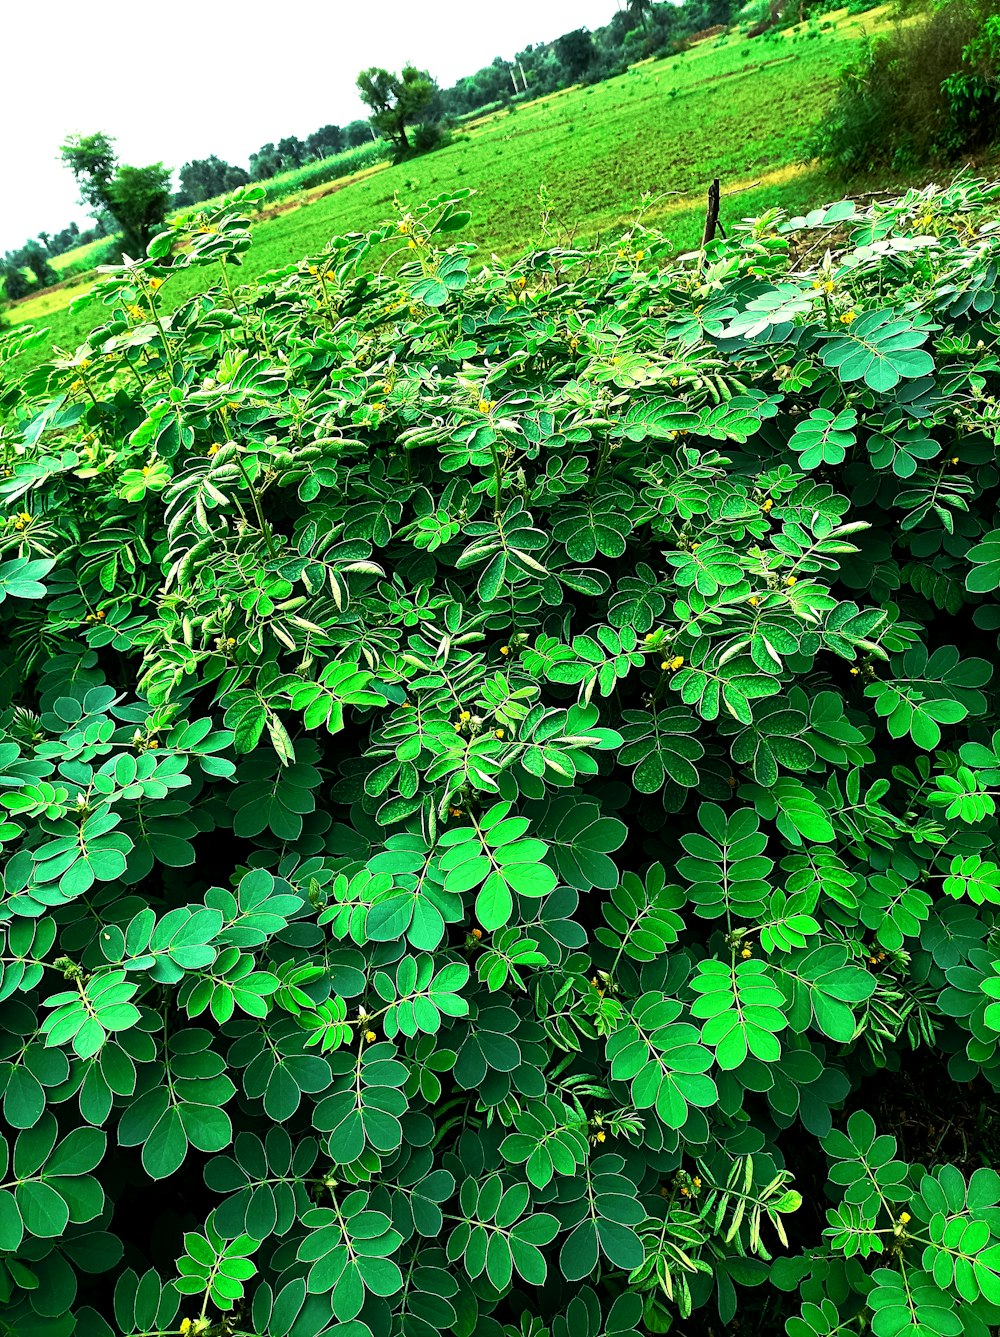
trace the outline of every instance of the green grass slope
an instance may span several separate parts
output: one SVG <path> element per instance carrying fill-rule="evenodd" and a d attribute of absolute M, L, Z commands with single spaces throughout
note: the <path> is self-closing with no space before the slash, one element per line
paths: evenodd
<path fill-rule="evenodd" d="M 406 205 L 446 191 L 473 187 L 478 193 L 467 238 L 478 244 L 483 261 L 493 252 L 506 257 L 539 239 L 542 214 L 539 192 L 544 185 L 550 209 L 550 235 L 585 240 L 622 230 L 645 205 L 644 221 L 658 223 L 683 248 L 696 243 L 703 223 L 705 185 L 717 175 L 724 185 L 723 220 L 753 215 L 775 204 L 798 210 L 839 193 L 818 169 L 802 166 L 803 140 L 832 101 L 837 75 L 861 34 L 886 23 L 884 8 L 853 17 L 843 12 L 762 40 L 733 36 L 702 44 L 678 56 L 640 64 L 621 77 L 588 89 L 574 88 L 472 123 L 450 147 L 398 166 L 377 167 L 269 211 L 258 222 L 245 276 L 275 268 L 321 249 L 333 235 L 364 229 L 390 214 L 394 198 Z M 11 309 L 10 320 L 39 320 L 59 347 L 74 347 L 95 321 L 91 310 L 70 308 L 81 287 L 52 289 Z M 180 275 L 173 287 L 178 300 L 188 295 Z"/>

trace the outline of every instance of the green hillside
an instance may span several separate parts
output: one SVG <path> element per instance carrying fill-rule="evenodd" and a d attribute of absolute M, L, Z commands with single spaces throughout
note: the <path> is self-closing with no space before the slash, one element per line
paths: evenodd
<path fill-rule="evenodd" d="M 703 219 L 705 184 L 717 175 L 724 184 L 723 220 L 753 215 L 775 205 L 798 210 L 841 192 L 820 170 L 802 165 L 808 132 L 831 103 L 837 76 L 862 32 L 886 23 L 887 7 L 852 16 L 845 11 L 753 41 L 736 35 L 708 41 L 670 58 L 644 62 L 620 77 L 588 88 L 573 88 L 470 124 L 447 148 L 401 165 L 380 167 L 326 186 L 265 210 L 248 263 L 248 274 L 262 273 L 320 250 L 332 235 L 368 228 L 386 215 L 396 197 L 404 207 L 445 191 L 473 187 L 478 193 L 469 235 L 484 255 L 509 256 L 538 240 L 544 213 L 539 191 L 544 187 L 550 237 L 585 241 L 621 231 L 642 211 L 644 221 L 662 226 L 681 249 L 696 242 Z M 87 287 L 85 279 L 31 298 L 11 309 L 10 319 L 43 321 L 57 346 L 75 346 L 94 321 L 90 311 L 69 306 Z M 177 301 L 188 295 L 182 275 L 173 286 Z"/>

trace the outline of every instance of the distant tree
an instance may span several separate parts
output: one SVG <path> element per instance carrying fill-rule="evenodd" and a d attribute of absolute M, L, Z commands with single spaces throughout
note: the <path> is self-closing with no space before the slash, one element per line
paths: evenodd
<path fill-rule="evenodd" d="M 7 300 L 15 301 L 38 289 L 48 287 L 58 281 L 58 275 L 52 268 L 45 250 L 37 239 L 31 239 L 19 250 L 7 252 L 0 260 L 0 275 L 3 279 Z"/>
<path fill-rule="evenodd" d="M 340 126 L 331 124 L 322 127 L 306 138 L 306 147 L 309 154 L 316 159 L 321 159 L 335 155 L 343 151 L 345 140 L 344 132 Z"/>
<path fill-rule="evenodd" d="M 226 171 L 223 184 L 223 192 L 228 193 L 248 184 L 251 179 L 246 169 L 237 165 L 228 165 Z"/>
<path fill-rule="evenodd" d="M 51 237 L 48 242 L 49 253 L 54 256 L 62 254 L 79 244 L 81 235 L 79 225 L 74 221 L 65 228 Z"/>
<path fill-rule="evenodd" d="M 434 102 L 437 89 L 434 81 L 428 73 L 408 64 L 399 76 L 381 67 L 372 67 L 360 73 L 356 83 L 362 99 L 372 110 L 371 124 L 395 145 L 400 154 L 408 153 L 411 147 L 406 127 L 422 121 Z"/>
<path fill-rule="evenodd" d="M 306 144 L 298 136 L 288 136 L 281 139 L 277 144 L 276 151 L 281 163 L 281 170 L 285 171 L 294 169 L 302 166 L 307 156 Z"/>
<path fill-rule="evenodd" d="M 10 301 L 16 301 L 30 294 L 32 290 L 32 284 L 25 274 L 21 264 L 19 252 L 8 252 L 0 261 L 0 276 L 3 280 L 6 299 Z"/>
<path fill-rule="evenodd" d="M 121 231 L 125 254 L 135 257 L 144 255 L 149 242 L 163 224 L 170 201 L 170 172 L 160 163 L 139 168 L 119 163 L 111 139 L 102 133 L 87 136 L 72 136 L 61 147 L 62 158 L 73 173 L 79 186 L 82 199 L 100 220 L 109 214 Z"/>
<path fill-rule="evenodd" d="M 175 198 L 178 204 L 187 205 L 210 199 L 222 194 L 227 190 L 227 179 L 234 170 L 246 176 L 241 169 L 233 169 L 230 164 L 214 155 L 207 158 L 189 161 L 181 167 L 179 173 L 180 189 Z"/>
<path fill-rule="evenodd" d="M 686 36 L 720 24 L 730 24 L 739 8 L 731 0 L 688 0 L 679 12 L 679 16 L 684 20 L 683 29 L 676 35 Z M 788 8 L 784 0 L 770 0 L 771 23 L 776 23 L 780 17 L 784 8 Z M 800 8 L 802 0 L 797 0 L 794 8 Z"/>
<path fill-rule="evenodd" d="M 637 19 L 645 32 L 647 30 L 649 17 L 653 8 L 653 4 L 652 0 L 626 0 L 627 6 L 627 11 L 630 16 Z"/>
<path fill-rule="evenodd" d="M 76 178 L 82 201 L 97 215 L 108 210 L 109 187 L 117 169 L 117 157 L 112 138 L 101 132 L 85 136 L 71 135 L 61 147 L 61 156 Z"/>
<path fill-rule="evenodd" d="M 680 33 L 685 24 L 684 7 L 667 4 L 660 4 L 653 11 L 653 32 L 650 38 L 660 50 L 669 49 L 671 43 Z M 741 3 L 741 0 L 735 0 L 735 5 L 730 5 L 729 0 L 724 0 L 731 10 Z"/>
<path fill-rule="evenodd" d="M 595 53 L 593 38 L 590 32 L 583 27 L 565 34 L 557 39 L 555 45 L 557 56 L 565 71 L 568 83 L 575 83 L 582 77 L 593 61 Z"/>
<path fill-rule="evenodd" d="M 109 210 L 121 227 L 124 253 L 131 256 L 144 256 L 149 241 L 162 229 L 170 202 L 170 171 L 159 163 L 143 167 L 120 165 L 109 189 Z"/>
<path fill-rule="evenodd" d="M 374 131 L 367 120 L 356 120 L 349 123 L 345 128 L 344 133 L 345 147 L 351 148 L 358 147 L 364 144 L 372 142 Z"/>
<path fill-rule="evenodd" d="M 28 241 L 19 254 L 21 266 L 29 268 L 35 278 L 35 286 L 39 288 L 49 287 L 58 281 L 58 275 L 51 265 L 44 249 L 37 241 Z"/>
<path fill-rule="evenodd" d="M 249 156 L 250 178 L 255 181 L 271 179 L 280 169 L 280 158 L 272 141 L 268 142 Z"/>

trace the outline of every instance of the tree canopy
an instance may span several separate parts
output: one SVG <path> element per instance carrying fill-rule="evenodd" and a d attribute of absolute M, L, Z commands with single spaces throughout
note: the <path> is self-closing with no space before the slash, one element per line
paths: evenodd
<path fill-rule="evenodd" d="M 163 225 L 170 202 L 170 171 L 160 163 L 138 168 L 118 162 L 113 140 L 106 134 L 99 132 L 88 136 L 73 135 L 62 145 L 61 156 L 78 182 L 82 199 L 98 217 L 109 214 L 121 229 L 123 250 L 134 258 L 143 256 L 150 241 Z"/>
<path fill-rule="evenodd" d="M 372 66 L 358 74 L 357 86 L 363 101 L 372 109 L 371 124 L 391 141 L 400 153 L 408 153 L 411 147 L 406 128 L 421 121 L 433 102 L 438 87 L 427 71 L 422 71 L 408 64 L 398 75 L 382 67 Z"/>

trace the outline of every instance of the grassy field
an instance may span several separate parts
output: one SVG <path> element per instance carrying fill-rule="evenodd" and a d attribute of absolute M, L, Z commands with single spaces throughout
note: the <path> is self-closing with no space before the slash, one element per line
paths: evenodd
<path fill-rule="evenodd" d="M 544 184 L 552 210 L 552 225 L 562 236 L 585 240 L 618 232 L 636 216 L 647 193 L 653 196 L 643 219 L 662 227 L 681 249 L 697 242 L 703 217 L 705 186 L 715 176 L 723 181 L 723 222 L 760 213 L 775 203 L 796 211 L 837 196 L 840 191 L 819 169 L 802 164 L 808 132 L 831 103 L 838 73 L 862 32 L 886 24 L 887 7 L 852 17 L 842 10 L 817 22 L 751 41 L 735 35 L 706 42 L 672 58 L 644 62 L 620 77 L 589 88 L 570 89 L 469 124 L 451 146 L 400 166 L 380 166 L 305 193 L 268 212 L 255 226 L 255 244 L 244 265 L 246 278 L 320 250 L 332 235 L 365 228 L 390 214 L 395 196 L 404 206 L 451 189 L 474 187 L 473 222 L 464 236 L 478 244 L 484 261 L 491 252 L 508 256 L 538 240 L 541 214 L 538 189 Z M 91 312 L 69 308 L 85 287 L 77 285 L 50 290 L 11 309 L 9 319 L 42 321 L 59 347 L 74 347 L 95 321 Z M 185 285 L 204 279 L 180 274 L 171 286 L 177 301 L 188 295 Z"/>

